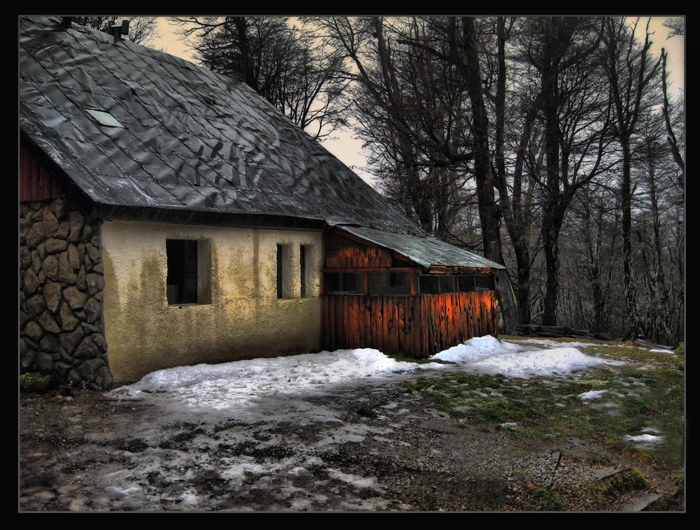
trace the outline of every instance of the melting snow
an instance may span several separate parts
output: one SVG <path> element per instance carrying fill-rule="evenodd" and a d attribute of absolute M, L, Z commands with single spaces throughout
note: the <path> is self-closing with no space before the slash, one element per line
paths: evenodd
<path fill-rule="evenodd" d="M 433 358 L 466 365 L 476 371 L 497 374 L 502 374 L 509 377 L 526 379 L 535 376 L 548 376 L 568 373 L 574 370 L 602 364 L 622 364 L 621 362 L 611 361 L 584 354 L 574 347 L 559 347 L 547 349 L 525 351 L 518 345 L 499 341 L 493 337 L 488 336 L 471 339 L 465 343 L 436 354 Z M 537 341 L 546 344 L 558 344 L 551 341 Z"/>
<path fill-rule="evenodd" d="M 583 400 L 590 400 L 598 398 L 607 393 L 607 390 L 599 390 L 595 391 L 591 391 L 583 393 L 578 395 L 579 398 Z"/>
<path fill-rule="evenodd" d="M 635 444 L 648 444 L 653 445 L 665 442 L 664 441 L 664 437 L 648 434 L 641 434 L 643 435 L 630 436 L 628 435 L 624 437 L 625 441 Z"/>
<path fill-rule="evenodd" d="M 323 385 L 356 381 L 366 378 L 379 378 L 416 370 L 444 370 L 449 366 L 435 362 L 423 364 L 396 361 L 375 349 L 366 348 L 282 357 L 246 360 L 213 365 L 203 364 L 159 370 L 148 374 L 135 384 L 118 388 L 106 394 L 111 398 L 118 399 L 172 401 L 174 407 L 226 412 L 234 410 L 241 416 L 259 414 L 272 415 L 283 414 L 301 417 L 309 413 L 328 416 L 326 421 L 338 421 L 327 409 L 294 398 L 293 394 L 323 391 Z M 530 377 L 563 374 L 590 366 L 621 363 L 584 354 L 574 347 L 562 347 L 524 350 L 520 345 L 499 341 L 490 335 L 471 339 L 465 343 L 436 354 L 431 359 L 457 363 L 462 371 L 501 374 L 507 377 L 525 379 Z M 284 411 L 278 410 L 280 398 L 284 400 Z M 550 341 L 529 341 L 533 343 L 556 344 Z"/>

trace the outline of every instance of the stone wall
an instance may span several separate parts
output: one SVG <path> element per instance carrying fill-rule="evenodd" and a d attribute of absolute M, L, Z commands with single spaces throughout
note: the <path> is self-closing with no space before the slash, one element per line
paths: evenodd
<path fill-rule="evenodd" d="M 104 273 L 101 249 L 100 221 L 87 217 L 77 203 L 59 191 L 56 199 L 20 203 L 20 372 L 51 376 L 56 383 L 101 390 L 110 388 L 114 380 L 108 365 L 102 310 L 103 305 Z"/>

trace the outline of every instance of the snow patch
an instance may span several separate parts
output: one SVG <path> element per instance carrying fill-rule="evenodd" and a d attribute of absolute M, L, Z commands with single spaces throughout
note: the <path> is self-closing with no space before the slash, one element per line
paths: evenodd
<path fill-rule="evenodd" d="M 655 435 L 647 434 L 633 436 L 627 435 L 624 437 L 625 441 L 633 444 L 642 445 L 654 445 L 659 444 L 664 442 L 664 437 Z"/>
<path fill-rule="evenodd" d="M 672 350 L 664 349 L 650 349 L 652 350 L 648 350 L 653 353 L 672 354 L 672 355 L 676 353 Z"/>
<path fill-rule="evenodd" d="M 578 396 L 580 399 L 585 401 L 599 398 L 600 397 L 607 393 L 607 390 L 599 390 L 595 391 L 591 391 L 580 394 Z"/>

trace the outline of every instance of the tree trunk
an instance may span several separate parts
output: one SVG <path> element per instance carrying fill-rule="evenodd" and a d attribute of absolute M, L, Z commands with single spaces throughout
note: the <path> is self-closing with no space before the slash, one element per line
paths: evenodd
<path fill-rule="evenodd" d="M 515 303 L 515 298 L 512 285 L 507 273 L 504 269 L 503 271 L 498 271 L 494 274 L 496 295 L 502 320 L 502 333 L 507 334 L 512 333 L 519 323 L 518 318 L 518 309 Z"/>
<path fill-rule="evenodd" d="M 476 33 L 473 17 L 463 17 L 462 40 L 464 55 L 463 60 L 457 61 L 465 77 L 473 114 L 472 128 L 474 139 L 474 170 L 477 186 L 477 194 L 484 252 L 485 257 L 500 264 L 504 264 L 500 234 L 500 223 L 501 213 L 495 201 L 494 180 L 491 171 L 489 136 L 489 122 L 484 99 L 481 70 L 479 64 Z M 508 277 L 505 272 L 496 274 L 497 297 L 503 318 L 504 330 L 508 331 L 513 330 L 518 323 L 518 314 L 513 291 Z"/>
<path fill-rule="evenodd" d="M 558 273 L 558 237 L 559 229 L 556 225 L 555 216 L 555 209 L 559 203 L 561 172 L 559 153 L 560 138 L 558 114 L 557 81 L 557 65 L 553 56 L 555 41 L 553 28 L 551 23 L 546 27 L 542 79 L 542 87 L 545 124 L 546 186 L 546 196 L 542 221 L 542 235 L 546 267 L 546 288 L 544 300 L 543 325 L 556 325 L 557 319 Z"/>
<path fill-rule="evenodd" d="M 483 93 L 483 87 L 477 47 L 476 33 L 473 17 L 462 17 L 463 27 L 462 40 L 464 55 L 463 60 L 456 61 L 461 68 L 466 80 L 468 94 L 472 105 L 473 119 L 472 127 L 474 138 L 474 172 L 477 185 L 477 195 L 485 257 L 500 264 L 504 263 L 502 252 L 500 236 L 500 212 L 495 202 L 494 185 L 490 167 L 489 124 Z M 453 53 L 459 53 L 455 46 Z"/>

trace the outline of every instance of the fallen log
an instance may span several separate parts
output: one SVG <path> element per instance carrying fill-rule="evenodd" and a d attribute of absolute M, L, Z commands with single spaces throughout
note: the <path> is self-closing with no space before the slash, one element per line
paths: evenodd
<path fill-rule="evenodd" d="M 637 339 L 632 342 L 637 346 L 652 349 L 661 349 L 671 351 L 675 349 L 673 347 L 654 343 L 643 339 Z"/>
<path fill-rule="evenodd" d="M 530 324 L 516 325 L 515 332 L 524 336 L 534 336 L 546 338 L 559 338 L 563 337 L 592 339 L 610 341 L 617 340 L 612 337 L 604 333 L 593 333 L 587 330 L 579 330 L 566 326 L 545 326 Z M 653 343 L 644 339 L 635 337 L 633 344 L 639 347 L 651 349 L 661 349 L 669 351 L 673 351 L 675 347 Z"/>
<path fill-rule="evenodd" d="M 568 326 L 546 326 L 528 324 L 524 325 L 517 325 L 515 330 L 522 335 L 555 338 L 565 337 L 594 339 L 599 338 L 596 335 L 600 336 L 600 340 L 613 340 L 606 335 L 602 334 L 594 334 L 587 330 L 580 330 L 572 328 Z"/>

